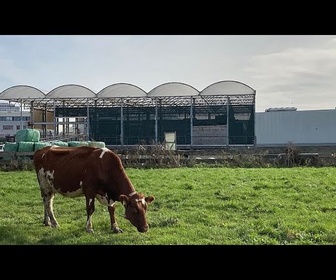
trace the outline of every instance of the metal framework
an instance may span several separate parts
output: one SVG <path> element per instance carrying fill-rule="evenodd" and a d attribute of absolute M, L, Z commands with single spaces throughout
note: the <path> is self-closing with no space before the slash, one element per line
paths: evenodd
<path fill-rule="evenodd" d="M 140 88 L 131 84 L 121 83 L 111 85 L 96 93 L 83 86 L 71 84 L 58 87 L 46 94 L 32 86 L 20 85 L 9 88 L 0 93 L 0 99 L 21 104 L 21 108 L 31 111 L 32 127 L 39 127 L 45 134 L 48 128 L 54 131 L 55 135 L 70 133 L 69 126 L 77 129 L 81 127 L 86 138 L 103 141 L 108 145 L 122 145 L 155 144 L 165 142 L 164 133 L 176 130 L 176 146 L 205 146 L 254 145 L 254 138 L 255 90 L 245 84 L 235 81 L 222 81 L 213 84 L 200 91 L 187 84 L 173 82 L 160 85 L 147 93 Z M 36 112 L 43 112 L 38 118 Z"/>

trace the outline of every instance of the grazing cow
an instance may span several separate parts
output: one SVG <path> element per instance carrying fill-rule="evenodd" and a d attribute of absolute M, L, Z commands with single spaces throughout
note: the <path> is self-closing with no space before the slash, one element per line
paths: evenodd
<path fill-rule="evenodd" d="M 107 206 L 110 217 L 111 229 L 114 233 L 118 233 L 122 232 L 115 219 L 115 207 L 116 201 L 121 202 L 125 208 L 125 218 L 129 220 L 131 224 L 135 226 L 139 232 L 146 232 L 149 228 L 146 218 L 147 205 L 154 200 L 153 196 L 145 196 L 141 193 L 136 191 L 126 174 L 119 157 L 113 152 L 107 148 L 97 148 L 88 146 L 72 147 L 68 147 L 46 146 L 36 151 L 33 158 L 38 181 L 44 205 L 44 224 L 47 226 L 56 227 L 59 225 L 53 213 L 53 200 L 56 193 L 60 194 L 67 197 L 74 197 L 85 196 L 86 200 L 86 210 L 87 214 L 86 227 L 86 232 L 93 233 L 92 220 L 92 216 L 95 210 L 95 198 L 102 204 Z"/>

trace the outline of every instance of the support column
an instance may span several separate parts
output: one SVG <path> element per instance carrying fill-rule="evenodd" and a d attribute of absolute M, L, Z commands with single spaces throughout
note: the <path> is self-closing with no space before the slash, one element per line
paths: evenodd
<path fill-rule="evenodd" d="M 190 145 L 192 148 L 193 144 L 193 120 L 194 116 L 193 107 L 195 102 L 195 98 L 191 97 L 190 100 Z"/>
<path fill-rule="evenodd" d="M 121 110 L 120 115 L 121 113 L 120 120 L 120 140 L 122 147 L 124 144 L 124 121 L 123 106 L 123 98 L 121 98 Z"/>
<path fill-rule="evenodd" d="M 227 97 L 227 141 L 226 145 L 229 146 L 229 119 L 230 121 L 229 114 L 229 107 L 230 99 L 228 95 Z"/>
<path fill-rule="evenodd" d="M 155 98 L 155 144 L 159 143 L 158 142 L 158 113 L 157 102 L 157 98 Z"/>

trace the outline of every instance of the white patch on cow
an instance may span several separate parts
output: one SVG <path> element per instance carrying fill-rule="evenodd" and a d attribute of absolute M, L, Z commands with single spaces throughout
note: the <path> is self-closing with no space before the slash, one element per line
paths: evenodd
<path fill-rule="evenodd" d="M 43 167 L 38 171 L 39 175 L 44 176 L 45 172 L 44 173 L 44 168 Z"/>
<path fill-rule="evenodd" d="M 100 149 L 102 150 L 102 151 L 99 157 L 99 158 L 103 158 L 103 156 L 109 149 L 105 147 Z"/>
<path fill-rule="evenodd" d="M 81 188 L 83 183 L 81 180 L 79 184 L 80 186 Z"/>
<path fill-rule="evenodd" d="M 44 168 L 41 168 L 38 172 L 38 176 L 41 188 L 45 190 L 50 189 L 50 185 L 46 177 L 45 173 Z"/>
<path fill-rule="evenodd" d="M 146 204 L 145 199 L 146 198 L 141 198 L 143 199 L 136 199 L 137 202 L 141 201 L 141 202 L 144 206 Z"/>
<path fill-rule="evenodd" d="M 48 180 L 50 180 L 54 179 L 54 170 L 52 171 L 47 171 L 45 172 L 45 176 L 46 176 Z"/>
<path fill-rule="evenodd" d="M 91 205 L 93 201 L 93 199 L 91 197 L 89 200 L 89 205 Z"/>
<path fill-rule="evenodd" d="M 51 173 L 51 171 L 46 171 L 44 175 L 49 185 L 53 188 L 54 186 L 53 182 L 54 178 L 54 169 Z"/>
<path fill-rule="evenodd" d="M 42 154 L 41 158 L 42 158 L 46 155 L 44 154 L 46 153 Z"/>
<path fill-rule="evenodd" d="M 115 203 L 116 202 L 111 199 L 108 199 L 107 195 L 103 196 L 98 194 L 97 196 L 96 194 L 96 197 L 99 202 L 100 203 L 105 206 L 113 206 Z"/>

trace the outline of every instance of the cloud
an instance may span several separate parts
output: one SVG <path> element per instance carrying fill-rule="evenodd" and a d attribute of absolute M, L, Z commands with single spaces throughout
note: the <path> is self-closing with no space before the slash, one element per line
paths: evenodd
<path fill-rule="evenodd" d="M 265 98 L 274 100 L 274 107 L 281 106 L 290 106 L 294 104 L 299 104 L 304 107 L 311 108 L 316 108 L 317 98 L 320 106 L 330 108 L 330 104 L 336 104 L 336 98 L 333 93 L 336 86 L 336 81 L 334 77 L 336 76 L 336 40 L 334 39 L 324 48 L 289 48 L 279 52 L 254 56 L 252 59 L 252 67 L 245 68 L 245 71 L 249 72 L 257 87 L 258 100 Z"/>
<path fill-rule="evenodd" d="M 257 112 L 269 107 L 297 106 L 299 108 L 334 108 L 334 90 L 336 86 L 336 37 L 315 35 L 303 36 L 255 35 L 108 35 L 41 35 L 37 36 L 5 35 L 0 37 L 0 91 L 17 84 L 26 84 L 40 89 L 46 92 L 65 84 L 78 84 L 89 88 L 96 92 L 112 84 L 121 82 L 133 84 L 148 92 L 158 85 L 168 82 L 182 82 L 201 90 L 215 82 L 226 80 L 235 80 L 247 84 L 256 90 Z"/>

